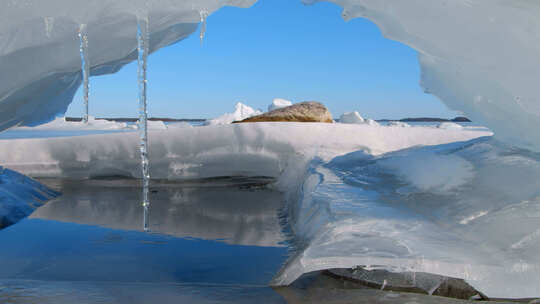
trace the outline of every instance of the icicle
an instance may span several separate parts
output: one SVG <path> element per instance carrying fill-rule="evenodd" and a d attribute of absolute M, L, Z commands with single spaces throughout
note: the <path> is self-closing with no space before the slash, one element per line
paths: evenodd
<path fill-rule="evenodd" d="M 54 28 L 54 23 L 55 19 L 52 17 L 44 17 L 43 20 L 44 20 L 45 28 L 45 33 L 48 38 L 50 38 L 53 30 Z"/>
<path fill-rule="evenodd" d="M 142 205 L 144 208 L 144 216 L 143 223 L 145 231 L 148 231 L 148 211 L 150 203 L 148 198 L 149 190 L 149 181 L 150 177 L 149 172 L 148 147 L 147 120 L 147 61 L 149 49 L 149 23 L 148 16 L 143 17 L 138 17 L 137 24 L 138 59 L 138 75 L 139 97 L 139 120 L 138 122 L 140 138 L 140 148 L 141 158 L 143 197 Z"/>
<path fill-rule="evenodd" d="M 84 109 L 83 122 L 88 124 L 89 102 L 89 84 L 90 68 L 88 56 L 88 45 L 87 24 L 81 24 L 79 28 L 78 34 L 80 42 L 80 52 L 82 67 L 84 93 Z"/>
<path fill-rule="evenodd" d="M 206 31 L 207 25 L 207 18 L 209 13 L 208 12 L 206 9 L 203 9 L 199 11 L 200 17 L 201 26 L 200 31 L 200 40 L 202 46 L 204 39 Z"/>

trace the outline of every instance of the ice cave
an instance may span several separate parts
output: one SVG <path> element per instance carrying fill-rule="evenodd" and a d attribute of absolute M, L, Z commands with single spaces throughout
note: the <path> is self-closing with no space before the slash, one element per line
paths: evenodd
<path fill-rule="evenodd" d="M 304 274 L 327 269 L 360 267 L 402 273 L 425 273 L 461 279 L 491 298 L 538 298 L 540 294 L 540 134 L 540 103 L 537 83 L 540 79 L 540 2 L 520 0 L 328 0 L 342 7 L 342 19 L 366 18 L 376 24 L 386 38 L 400 42 L 417 51 L 423 90 L 487 128 L 478 130 L 446 124 L 438 128 L 416 128 L 403 124 L 384 126 L 367 122 L 357 113 L 347 113 L 342 124 L 313 125 L 309 134 L 301 124 L 230 124 L 230 122 L 263 113 L 238 103 L 236 110 L 198 129 L 187 125 L 165 130 L 163 124 L 146 120 L 145 57 L 150 53 L 181 41 L 192 34 L 204 39 L 206 18 L 224 6 L 251 7 L 257 0 L 0 0 L 0 130 L 64 123 L 56 118 L 64 114 L 81 84 L 88 83 L 88 77 L 114 73 L 130 62 L 140 61 L 141 138 L 134 132 L 78 137 L 0 140 L 0 210 L 0 220 L 14 224 L 44 202 L 60 194 L 28 178 L 100 178 L 109 176 L 144 177 L 169 181 L 230 176 L 275 178 L 272 187 L 286 194 L 285 225 L 297 245 L 296 252 L 272 278 L 272 286 L 290 285 Z M 91 116 L 81 128 L 127 128 L 123 125 L 95 121 Z M 62 217 L 44 206 L 34 216 Z M 291 105 L 287 100 L 277 100 L 268 107 L 270 111 Z M 441 282 L 434 280 L 425 290 L 435 290 Z M 27 206 L 23 211 L 12 213 L 21 201 Z M 314 5 L 319 0 L 302 0 L 307 5 Z"/>

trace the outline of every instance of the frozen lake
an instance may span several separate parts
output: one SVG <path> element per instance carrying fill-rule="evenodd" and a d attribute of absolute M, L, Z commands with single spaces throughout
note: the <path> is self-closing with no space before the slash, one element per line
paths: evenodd
<path fill-rule="evenodd" d="M 158 303 L 212 303 L 216 302 L 251 303 L 256 299 L 264 298 L 266 303 L 282 303 L 283 299 L 269 287 L 268 283 L 286 260 L 288 253 L 278 216 L 283 204 L 282 194 L 264 187 L 267 180 L 219 179 L 195 183 L 154 183 L 151 189 L 150 234 L 142 231 L 143 208 L 140 204 L 139 181 L 124 179 L 74 181 L 49 179 L 40 181 L 62 192 L 62 196 L 39 209 L 30 217 L 2 231 L 0 235 L 0 303 L 147 303 L 151 301 Z"/>

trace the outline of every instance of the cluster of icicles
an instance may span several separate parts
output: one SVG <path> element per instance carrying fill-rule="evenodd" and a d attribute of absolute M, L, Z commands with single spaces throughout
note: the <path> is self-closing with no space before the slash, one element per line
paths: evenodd
<path fill-rule="evenodd" d="M 137 27 L 138 73 L 138 91 L 139 113 L 138 127 L 140 140 L 140 147 L 142 178 L 142 205 L 144 209 L 143 227 L 145 231 L 149 231 L 149 208 L 150 204 L 149 197 L 149 183 L 150 179 L 149 168 L 148 145 L 147 118 L 148 113 L 147 108 L 147 61 L 150 49 L 149 46 L 149 19 L 148 15 L 137 16 Z M 88 123 L 89 115 L 89 88 L 90 66 L 88 52 L 89 44 L 87 24 L 80 24 L 78 34 L 80 45 L 81 66 L 83 83 L 83 93 L 84 111 L 82 119 L 83 123 Z M 199 11 L 201 24 L 200 35 L 201 45 L 203 43 L 206 31 L 206 21 L 209 14 L 208 10 L 203 9 Z"/>

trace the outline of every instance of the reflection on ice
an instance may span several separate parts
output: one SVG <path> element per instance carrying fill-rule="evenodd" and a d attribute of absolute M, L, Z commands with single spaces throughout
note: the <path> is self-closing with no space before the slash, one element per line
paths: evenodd
<path fill-rule="evenodd" d="M 281 232 L 278 215 L 283 205 L 283 198 L 281 193 L 261 187 L 272 180 L 262 178 L 234 180 L 229 179 L 201 182 L 153 182 L 150 195 L 153 202 L 148 213 L 138 203 L 140 199 L 140 186 L 137 180 L 127 179 L 73 181 L 69 180 L 43 179 L 42 182 L 63 193 L 61 197 L 55 199 L 32 214 L 31 218 L 35 218 L 91 225 L 96 225 L 116 229 L 141 231 L 140 219 L 144 218 L 148 228 L 151 232 L 180 237 L 191 237 L 210 240 L 218 239 L 230 244 L 261 246 L 280 246 L 285 239 Z"/>
<path fill-rule="evenodd" d="M 262 178 L 253 180 L 231 178 L 190 182 L 154 182 L 150 188 L 151 204 L 148 224 L 152 233 L 142 233 L 140 221 L 144 211 L 140 204 L 141 193 L 138 179 L 110 179 L 75 181 L 56 179 L 40 180 L 51 188 L 61 191 L 63 195 L 38 209 L 31 217 L 0 231 L 0 244 L 4 244 L 0 253 L 0 304 L 23 296 L 28 301 L 40 303 L 217 303 L 253 303 L 257 299 L 265 299 L 270 303 L 283 303 L 282 299 L 266 285 L 282 265 L 289 252 L 284 245 L 278 215 L 283 206 L 283 195 L 264 186 L 273 180 Z"/>

